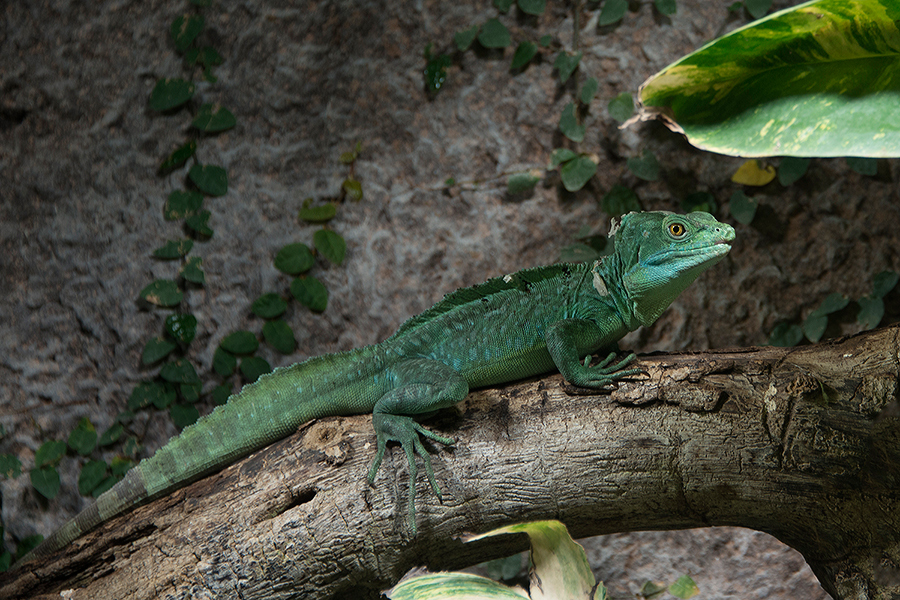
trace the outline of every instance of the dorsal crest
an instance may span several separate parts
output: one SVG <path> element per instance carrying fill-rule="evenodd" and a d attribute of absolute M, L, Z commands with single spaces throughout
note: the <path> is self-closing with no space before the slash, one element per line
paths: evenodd
<path fill-rule="evenodd" d="M 448 294 L 440 301 L 424 312 L 411 318 L 401 325 L 393 337 L 398 336 L 453 310 L 458 307 L 490 298 L 497 294 L 512 290 L 516 290 L 527 293 L 535 283 L 558 277 L 569 275 L 573 265 L 561 263 L 552 265 L 536 267 L 493 278 L 477 285 L 457 290 Z"/>

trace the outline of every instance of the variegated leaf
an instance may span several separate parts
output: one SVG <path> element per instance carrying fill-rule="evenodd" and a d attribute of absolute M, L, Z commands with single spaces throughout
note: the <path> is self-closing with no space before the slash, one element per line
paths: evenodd
<path fill-rule="evenodd" d="M 642 84 L 640 95 L 642 119 L 659 118 L 674 130 L 683 132 L 691 143 L 703 149 L 737 156 L 852 156 L 887 157 L 900 155 L 900 0 L 816 0 L 771 15 L 728 34 L 665 68 Z"/>

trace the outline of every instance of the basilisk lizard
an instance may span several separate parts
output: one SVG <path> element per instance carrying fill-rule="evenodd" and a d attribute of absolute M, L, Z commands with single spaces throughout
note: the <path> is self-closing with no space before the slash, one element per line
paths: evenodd
<path fill-rule="evenodd" d="M 431 488 L 441 498 L 428 454 L 419 435 L 446 445 L 454 442 L 419 425 L 416 418 L 461 402 L 471 388 L 510 382 L 558 369 L 570 384 L 599 389 L 639 370 L 626 368 L 634 353 L 613 365 L 614 353 L 595 366 L 588 366 L 592 352 L 612 346 L 628 332 L 653 323 L 678 295 L 704 271 L 727 255 L 735 231 L 703 211 L 681 216 L 663 211 L 626 214 L 610 231 L 614 252 L 591 263 L 554 265 L 528 269 L 453 292 L 425 312 L 405 322 L 394 335 L 379 344 L 315 358 L 274 371 L 253 382 L 129 471 L 124 478 L 32 551 L 24 560 L 47 556 L 103 522 L 145 501 L 163 496 L 293 432 L 306 421 L 327 416 L 372 413 L 378 449 L 367 478 L 372 485 L 389 441 L 400 442 L 409 462 L 409 523 L 415 533 L 416 455 L 421 455 Z"/>

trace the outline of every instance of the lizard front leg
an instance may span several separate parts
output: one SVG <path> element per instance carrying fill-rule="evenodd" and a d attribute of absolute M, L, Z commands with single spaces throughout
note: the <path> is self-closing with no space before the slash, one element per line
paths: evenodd
<path fill-rule="evenodd" d="M 611 365 L 616 353 L 611 354 L 599 364 L 593 367 L 588 366 L 591 352 L 606 345 L 612 344 L 622 336 L 617 333 L 606 332 L 596 322 L 586 319 L 563 319 L 549 326 L 545 334 L 546 346 L 556 366 L 567 381 L 577 386 L 593 388 L 602 388 L 620 379 L 641 372 L 638 368 L 622 369 L 636 357 L 632 352 L 624 360 Z M 581 356 L 586 356 L 583 364 Z"/>
<path fill-rule="evenodd" d="M 429 482 L 438 499 L 443 500 L 435 478 L 430 458 L 420 439 L 420 435 L 450 446 L 456 441 L 435 434 L 418 423 L 414 418 L 426 416 L 440 409 L 452 406 L 463 400 L 468 392 L 468 383 L 459 373 L 447 365 L 434 359 L 407 359 L 390 369 L 395 386 L 378 400 L 373 411 L 373 425 L 377 439 L 377 453 L 368 474 L 368 482 L 372 484 L 382 461 L 388 440 L 400 443 L 407 457 L 410 477 L 409 490 L 409 523 L 414 536 L 416 532 L 415 515 L 415 498 L 417 469 L 415 453 L 422 457 Z"/>

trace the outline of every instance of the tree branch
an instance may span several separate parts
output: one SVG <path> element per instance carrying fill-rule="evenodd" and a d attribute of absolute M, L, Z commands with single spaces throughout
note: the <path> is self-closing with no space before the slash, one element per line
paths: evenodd
<path fill-rule="evenodd" d="M 371 489 L 364 481 L 375 446 L 369 416 L 326 418 L 212 476 L 113 520 L 69 546 L 53 563 L 25 566 L 0 580 L 0 597 L 13 598 L 49 597 L 56 590 L 78 587 L 69 598 L 323 598 L 340 597 L 375 598 L 413 566 L 450 570 L 525 549 L 525 539 L 495 539 L 464 545 L 457 536 L 526 520 L 561 519 L 575 538 L 623 531 L 729 525 L 763 530 L 801 551 L 824 586 L 835 598 L 878 598 L 900 593 L 900 327 L 895 326 L 817 345 L 787 349 L 770 347 L 642 357 L 638 364 L 647 372 L 608 395 L 567 395 L 559 375 L 471 393 L 458 412 L 446 411 L 428 423 L 433 430 L 459 439 L 455 450 L 435 449 L 434 463 L 445 501 L 440 505 L 422 477 L 417 483 L 418 536 L 410 539 L 405 522 L 408 483 L 403 452 L 393 447 Z"/>

